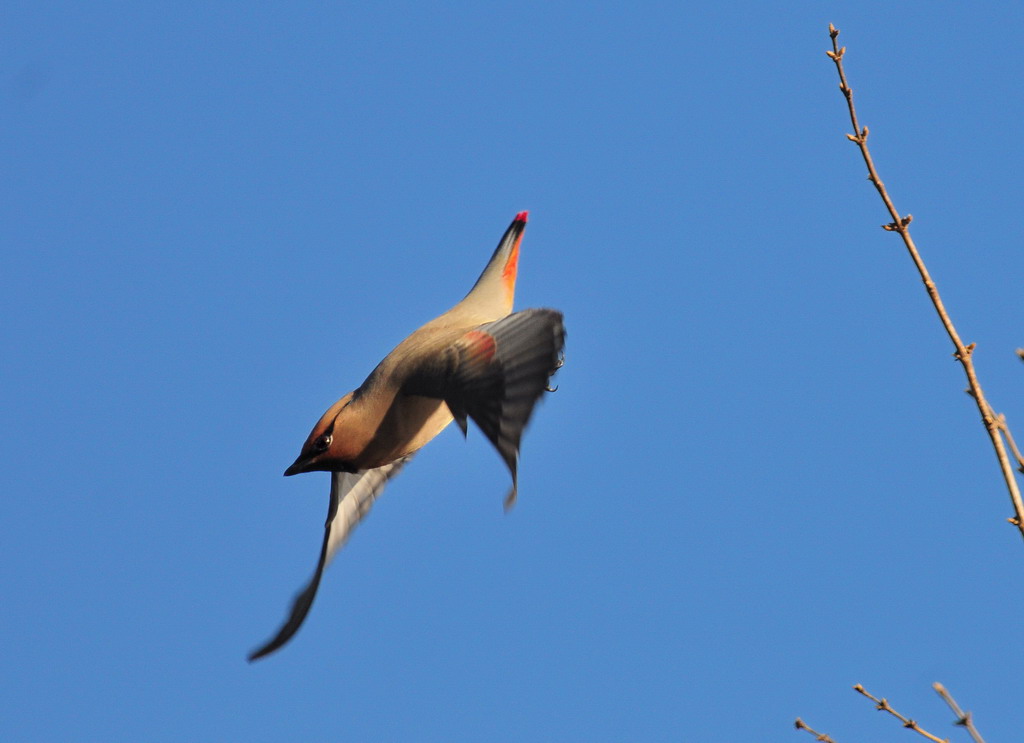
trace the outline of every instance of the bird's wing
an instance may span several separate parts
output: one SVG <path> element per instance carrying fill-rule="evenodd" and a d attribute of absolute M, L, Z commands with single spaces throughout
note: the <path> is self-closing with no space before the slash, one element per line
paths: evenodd
<path fill-rule="evenodd" d="M 323 571 L 337 552 L 345 543 L 356 526 L 366 515 L 390 478 L 397 474 L 412 454 L 380 467 L 351 473 L 332 472 L 329 510 L 325 526 L 325 533 L 317 567 L 311 580 L 294 599 L 288 618 L 275 636 L 267 643 L 249 655 L 249 661 L 254 661 L 275 651 L 288 642 L 301 626 L 313 603 Z"/>
<path fill-rule="evenodd" d="M 505 502 L 506 509 L 514 503 L 517 491 L 517 462 L 521 437 L 537 400 L 547 388 L 550 376 L 559 368 L 565 333 L 561 313 L 551 309 L 530 309 L 510 315 L 500 320 L 479 326 L 465 333 L 445 352 L 443 362 L 424 365 L 423 372 L 409 380 L 409 387 L 419 393 L 443 398 L 465 434 L 467 417 L 472 418 L 498 451 L 509 469 L 513 483 Z"/>

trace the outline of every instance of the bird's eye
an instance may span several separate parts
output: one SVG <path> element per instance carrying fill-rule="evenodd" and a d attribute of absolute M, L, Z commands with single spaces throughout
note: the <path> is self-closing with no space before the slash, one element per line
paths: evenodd
<path fill-rule="evenodd" d="M 332 438 L 332 434 L 329 433 L 320 435 L 313 443 L 312 449 L 319 453 L 327 450 L 331 444 Z"/>

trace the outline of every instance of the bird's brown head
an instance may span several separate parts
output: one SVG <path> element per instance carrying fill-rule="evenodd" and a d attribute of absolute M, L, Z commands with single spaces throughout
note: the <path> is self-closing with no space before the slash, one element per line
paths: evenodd
<path fill-rule="evenodd" d="M 337 438 L 340 434 L 338 422 L 339 414 L 352 401 L 354 393 L 350 392 L 335 403 L 326 411 L 314 427 L 304 443 L 300 453 L 294 463 L 284 471 L 285 476 L 314 471 L 346 471 L 348 468 L 344 461 L 342 442 Z"/>

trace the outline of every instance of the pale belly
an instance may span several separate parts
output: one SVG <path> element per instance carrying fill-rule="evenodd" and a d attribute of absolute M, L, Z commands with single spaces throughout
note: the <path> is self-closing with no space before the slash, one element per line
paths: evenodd
<path fill-rule="evenodd" d="M 416 396 L 398 396 L 394 401 L 378 427 L 376 433 L 356 459 L 351 464 L 360 470 L 378 467 L 415 452 L 439 434 L 453 419 L 448 407 L 441 399 Z"/>

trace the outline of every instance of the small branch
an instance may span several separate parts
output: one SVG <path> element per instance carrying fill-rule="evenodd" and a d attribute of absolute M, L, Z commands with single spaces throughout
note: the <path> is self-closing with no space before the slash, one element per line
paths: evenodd
<path fill-rule="evenodd" d="M 1017 462 L 1017 470 L 1024 474 L 1024 458 L 1014 439 L 1003 414 L 996 414 L 990 409 L 990 413 L 994 417 L 997 426 L 1005 437 L 1008 446 Z"/>
<path fill-rule="evenodd" d="M 795 728 L 799 730 L 802 729 L 807 731 L 812 735 L 816 736 L 816 740 L 820 741 L 823 743 L 836 743 L 832 738 L 827 735 L 814 730 L 799 718 L 795 719 Z"/>
<path fill-rule="evenodd" d="M 874 696 L 865 690 L 862 685 L 858 684 L 853 687 L 855 691 L 867 697 L 876 703 L 876 709 L 887 712 L 901 721 L 903 726 L 920 734 L 934 743 L 949 743 L 949 739 L 942 739 L 926 731 L 919 726 L 917 722 L 904 716 L 891 707 L 886 699 L 880 699 Z"/>
<path fill-rule="evenodd" d="M 935 682 L 933 687 L 951 709 L 957 717 L 955 724 L 965 727 L 971 736 L 975 743 L 985 743 L 985 742 L 973 724 L 972 713 L 963 711 L 942 684 Z"/>
<path fill-rule="evenodd" d="M 829 29 L 833 49 L 826 52 L 835 64 L 840 81 L 840 89 L 846 100 L 851 121 L 855 134 L 847 134 L 847 138 L 857 144 L 868 171 L 870 180 L 877 190 L 893 221 L 883 226 L 886 230 L 899 233 L 916 268 L 938 315 L 955 349 L 953 356 L 961 363 L 968 381 L 970 394 L 974 398 L 995 451 L 1016 515 L 1010 519 L 1024 538 L 1024 501 L 1003 440 L 1003 432 L 1012 441 L 1004 420 L 995 414 L 986 400 L 976 374 L 972 359 L 975 344 L 965 345 L 960 338 L 910 234 L 911 215 L 901 216 L 895 206 L 877 172 L 867 145 L 869 131 L 866 126 L 861 127 L 855 109 L 852 90 L 848 84 L 843 65 L 843 57 L 847 48 L 838 46 L 837 39 L 840 31 L 830 24 Z M 1020 466 L 1024 467 L 1024 461 L 1016 454 Z M 1024 354 L 1017 352 L 1024 360 Z"/>

